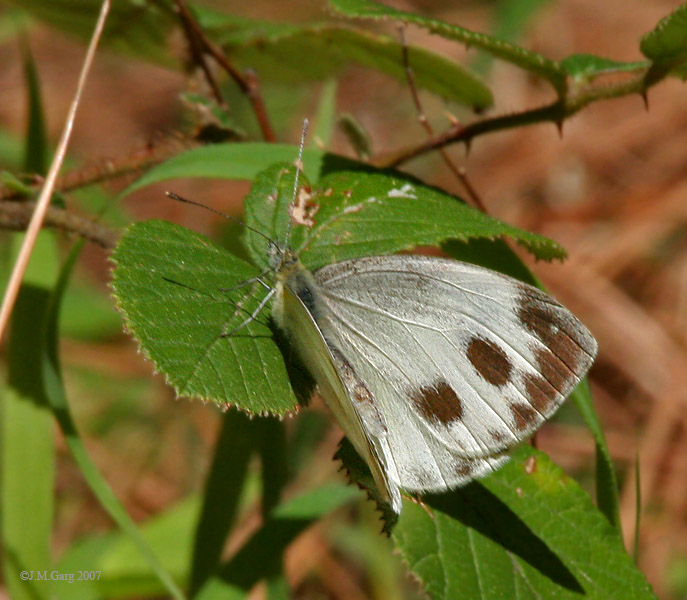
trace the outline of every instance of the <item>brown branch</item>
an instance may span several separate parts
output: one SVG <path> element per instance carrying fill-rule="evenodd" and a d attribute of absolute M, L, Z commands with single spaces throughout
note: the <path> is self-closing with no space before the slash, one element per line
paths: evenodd
<path fill-rule="evenodd" d="M 152 142 L 134 151 L 126 156 L 95 161 L 73 170 L 57 178 L 55 191 L 63 193 L 130 175 L 157 164 L 178 153 L 180 148 L 185 149 L 193 145 L 187 140 L 175 137 Z M 9 187 L 0 185 L 0 202 L 11 200 L 22 200 L 27 194 Z M 43 179 L 36 176 L 29 186 L 38 188 L 42 185 Z"/>
<path fill-rule="evenodd" d="M 434 136 L 434 131 L 431 124 L 427 118 L 421 103 L 417 87 L 415 81 L 414 73 L 410 65 L 408 48 L 405 36 L 405 25 L 399 25 L 399 34 L 401 39 L 402 57 L 404 67 L 407 81 L 411 92 L 412 99 L 416 109 L 419 122 L 424 128 L 430 139 Z M 444 162 L 461 184 L 467 193 L 467 196 L 475 208 L 486 214 L 487 211 L 480 197 L 467 177 L 465 170 L 460 168 L 455 165 L 445 148 L 441 147 L 439 152 Z"/>
<path fill-rule="evenodd" d="M 411 159 L 432 151 L 441 149 L 448 145 L 462 142 L 469 146 L 473 139 L 486 134 L 512 128 L 550 122 L 554 123 L 560 130 L 564 121 L 591 103 L 636 94 L 644 98 L 648 88 L 658 82 L 657 77 L 649 78 L 651 70 L 647 68 L 635 72 L 627 79 L 618 83 L 602 85 L 593 82 L 577 84 L 564 98 L 560 98 L 545 106 L 512 114 L 488 118 L 465 125 L 456 124 L 445 131 L 416 146 L 378 156 L 370 162 L 379 167 L 395 167 Z"/>
<path fill-rule="evenodd" d="M 120 234 L 108 228 L 89 218 L 81 216 L 50 205 L 47 210 L 43 226 L 59 230 L 71 234 L 75 234 L 106 249 L 113 248 L 118 239 Z M 15 231 L 25 231 L 37 204 L 32 201 L 23 201 L 19 202 L 3 201 L 0 205 L 0 229 Z"/>
<path fill-rule="evenodd" d="M 216 100 L 221 106 L 226 107 L 227 105 L 219 86 L 205 58 L 203 51 L 202 31 L 197 24 L 188 8 L 182 0 L 175 0 L 175 7 L 178 14 L 189 44 L 190 51 L 194 62 L 199 65 L 207 81 Z"/>
<path fill-rule="evenodd" d="M 257 75 L 250 71 L 244 75 L 232 64 L 222 50 L 208 38 L 183 0 L 174 0 L 178 12 L 191 46 L 192 54 L 197 43 L 199 52 L 205 52 L 214 58 L 217 63 L 221 66 L 238 86 L 241 91 L 245 94 L 252 106 L 262 132 L 265 141 L 276 142 L 276 136 L 270 122 L 261 93 Z M 207 77 L 209 71 L 203 70 Z M 223 98 L 219 101 L 224 104 Z M 200 63 L 202 68 L 204 61 Z"/>

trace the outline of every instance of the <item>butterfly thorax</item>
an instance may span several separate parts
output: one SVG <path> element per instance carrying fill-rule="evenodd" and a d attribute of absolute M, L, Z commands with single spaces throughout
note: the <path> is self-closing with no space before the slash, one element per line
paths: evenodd
<path fill-rule="evenodd" d="M 275 268 L 276 280 L 276 292 L 272 313 L 277 325 L 291 334 L 295 332 L 289 331 L 288 322 L 284 315 L 286 296 L 295 297 L 300 301 L 316 321 L 318 311 L 319 297 L 318 286 L 311 272 L 306 269 L 295 254 L 289 250 L 280 251 L 281 255 Z"/>

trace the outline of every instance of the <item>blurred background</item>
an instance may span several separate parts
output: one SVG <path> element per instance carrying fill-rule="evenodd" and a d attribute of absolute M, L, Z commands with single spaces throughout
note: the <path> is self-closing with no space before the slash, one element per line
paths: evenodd
<path fill-rule="evenodd" d="M 661 599 L 687 598 L 687 145 L 687 88 L 674 78 L 650 89 L 647 111 L 640 95 L 596 103 L 563 124 L 562 134 L 550 123 L 476 138 L 467 155 L 463 146 L 448 148 L 456 164 L 462 166 L 491 215 L 554 239 L 570 252 L 565 263 L 544 264 L 518 252 L 554 294 L 594 332 L 601 349 L 590 376 L 591 389 L 620 478 L 622 521 L 627 548 L 632 548 L 636 516 L 636 487 L 642 490 L 638 563 Z M 201 490 L 221 416 L 216 407 L 176 398 L 126 334 L 110 299 L 108 252 L 89 243 L 81 257 L 75 287 L 68 299 L 64 317 L 63 362 L 75 417 L 93 458 L 135 520 L 145 520 Z M 168 157 L 188 147 L 186 115 L 179 94 L 198 88 L 198 80 L 172 65 L 161 66 L 106 49 L 99 52 L 76 123 L 67 169 L 105 171 L 109 165 L 140 164 L 140 156 Z M 638 39 L 680 3 L 673 0 L 544 0 L 520 2 L 390 0 L 386 3 L 481 31 L 512 35 L 518 43 L 555 60 L 573 53 L 591 53 L 623 61 L 641 60 Z M 363 503 L 306 531 L 290 548 L 286 571 L 302 598 L 410 598 L 422 595 L 382 536 L 371 503 Z M 352 113 L 367 131 L 377 154 L 416 144 L 424 138 L 406 83 L 354 66 L 342 72 L 336 94 L 337 111 Z M 114 230 L 132 220 L 163 218 L 224 240 L 238 233 L 211 213 L 169 201 L 163 194 L 166 188 L 237 216 L 250 183 L 189 180 L 145 188 L 109 209 L 107 226 Z M 85 45 L 41 21 L 22 19 L 41 82 L 48 133 L 53 144 L 60 134 L 84 53 Z M 0 2 L 0 169 L 20 170 L 27 102 L 16 20 L 19 10 Z M 411 27 L 406 32 L 409 43 L 426 46 L 478 70 L 494 92 L 495 105 L 487 114 L 518 112 L 553 100 L 549 86 L 531 79 L 522 71 Z M 110 531 L 112 524 L 88 490 L 62 442 L 57 477 L 56 554 L 87 534 Z M 538 435 L 537 444 L 593 494 L 594 444 L 573 406 L 567 406 Z M 325 83 L 308 81 L 297 87 L 264 80 L 263 90 L 281 142 L 297 143 L 303 118 L 314 114 Z M 246 17 L 291 22 L 332 20 L 322 1 L 205 2 L 221 11 Z M 342 477 L 331 458 L 341 436 L 317 401 L 309 414 L 318 442 L 308 467 L 314 478 Z M 402 166 L 430 183 L 464 196 L 462 187 L 434 153 Z M 425 111 L 438 132 L 449 126 L 449 114 L 465 122 L 474 117 L 466 110 L 422 93 Z M 228 553 L 255 528 L 259 515 L 246 506 Z M 169 31 L 168 56 L 183 62 L 184 46 L 180 32 Z M 101 204 L 133 180 L 134 174 L 105 184 Z M 79 193 L 67 197 L 78 212 L 94 215 L 100 207 L 79 200 Z M 329 149 L 352 156 L 346 137 L 337 132 Z M 393 25 L 372 28 L 397 36 Z M 62 236 L 59 245 L 65 249 L 72 242 Z"/>

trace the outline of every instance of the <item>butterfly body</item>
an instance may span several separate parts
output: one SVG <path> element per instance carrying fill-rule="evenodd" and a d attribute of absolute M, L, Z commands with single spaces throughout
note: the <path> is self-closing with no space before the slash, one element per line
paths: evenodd
<path fill-rule="evenodd" d="M 367 257 L 331 264 L 311 273 L 291 253 L 285 251 L 276 266 L 277 282 L 272 314 L 277 325 L 283 329 L 318 385 L 321 394 L 351 442 L 370 467 L 380 492 L 397 513 L 401 508 L 401 489 L 417 492 L 445 491 L 493 471 L 508 459 L 505 452 L 528 436 L 559 407 L 590 367 L 597 349 L 595 339 L 569 311 L 540 291 L 504 275 L 468 263 L 432 257 L 401 255 Z"/>

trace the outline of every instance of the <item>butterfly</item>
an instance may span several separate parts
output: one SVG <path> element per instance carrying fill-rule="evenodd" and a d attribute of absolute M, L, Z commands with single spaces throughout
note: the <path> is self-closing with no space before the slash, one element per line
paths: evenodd
<path fill-rule="evenodd" d="M 382 498 L 400 514 L 402 490 L 413 493 L 440 492 L 455 488 L 494 471 L 508 460 L 507 451 L 528 437 L 557 410 L 592 365 L 598 344 L 584 325 L 562 305 L 533 286 L 481 266 L 449 259 L 415 255 L 384 255 L 343 260 L 309 272 L 288 245 L 269 241 L 269 265 L 275 281 L 251 318 L 272 300 L 272 316 L 315 381 L 322 397 L 354 447 L 368 465 Z M 292 201 L 290 222 L 302 222 L 303 214 Z M 298 189 L 297 178 L 294 184 L 294 200 Z"/>

